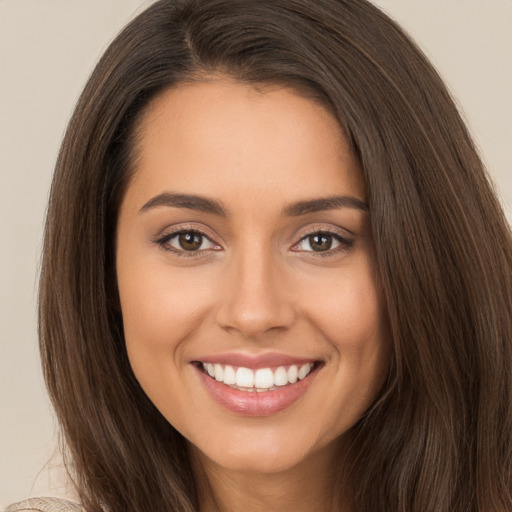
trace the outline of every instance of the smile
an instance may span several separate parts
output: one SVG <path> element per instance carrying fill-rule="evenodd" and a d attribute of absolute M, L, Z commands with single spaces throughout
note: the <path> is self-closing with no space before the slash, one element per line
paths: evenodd
<path fill-rule="evenodd" d="M 194 361 L 194 366 L 203 388 L 216 403 L 231 412 L 247 416 L 267 416 L 275 414 L 288 408 L 305 394 L 316 376 L 324 365 L 322 361 L 291 361 L 287 358 L 271 361 L 267 358 L 261 358 L 257 360 L 246 360 L 242 357 L 225 356 L 217 359 L 210 358 L 206 361 Z"/>
<path fill-rule="evenodd" d="M 270 367 L 254 370 L 246 367 L 237 367 L 229 365 L 222 365 L 218 363 L 205 363 L 201 363 L 204 370 L 210 377 L 232 388 L 240 391 L 253 392 L 264 392 L 277 390 L 281 387 L 293 384 L 309 375 L 314 367 L 314 363 L 307 363 L 300 365 L 279 366 L 273 369 Z"/>

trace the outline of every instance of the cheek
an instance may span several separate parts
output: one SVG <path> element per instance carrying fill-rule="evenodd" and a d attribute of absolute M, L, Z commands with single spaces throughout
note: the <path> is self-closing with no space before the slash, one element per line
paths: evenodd
<path fill-rule="evenodd" d="M 323 287 L 327 292 L 312 294 L 309 301 L 309 320 L 322 335 L 323 342 L 331 348 L 329 359 L 331 363 L 333 388 L 338 391 L 337 398 L 332 404 L 336 416 L 342 418 L 359 418 L 373 402 L 381 389 L 389 370 L 392 353 L 392 345 L 385 304 L 370 265 L 365 265 L 345 273 L 339 272 L 339 278 L 333 278 L 328 286 Z"/>
<path fill-rule="evenodd" d="M 119 286 L 126 347 L 131 367 L 142 388 L 151 400 L 172 425 L 180 430 L 187 425 L 186 419 L 190 414 L 190 401 L 186 398 L 192 391 L 187 388 L 190 384 L 186 377 L 187 373 L 187 341 L 191 339 L 203 321 L 211 305 L 214 294 L 211 279 L 206 281 L 200 272 L 184 269 L 177 271 L 166 265 L 136 265 L 134 260 L 118 267 Z"/>
<path fill-rule="evenodd" d="M 119 262 L 118 269 L 118 279 L 125 338 L 128 354 L 133 368 L 138 378 L 142 380 L 145 373 L 151 374 L 156 368 L 174 361 L 177 365 L 183 358 L 184 342 L 198 328 L 211 305 L 214 295 L 214 286 L 211 279 L 207 279 L 196 269 L 176 269 L 161 263 L 138 265 L 135 257 L 129 261 Z"/>
<path fill-rule="evenodd" d="M 316 293 L 309 294 L 308 302 L 311 319 L 330 341 L 342 351 L 351 351 L 358 352 L 368 346 L 380 345 L 382 339 L 387 339 L 387 317 L 381 292 L 377 285 L 370 268 L 362 265 L 362 268 L 339 273 L 339 276 L 331 276 L 328 283 L 321 287 L 317 287 Z"/>

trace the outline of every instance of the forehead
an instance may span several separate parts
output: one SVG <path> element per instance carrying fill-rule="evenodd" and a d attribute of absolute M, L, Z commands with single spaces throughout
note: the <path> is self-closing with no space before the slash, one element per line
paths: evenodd
<path fill-rule="evenodd" d="M 227 80 L 218 80 L 185 84 L 164 92 L 153 101 L 140 121 L 135 152 L 135 173 L 129 189 L 134 188 L 138 195 L 146 197 L 165 191 L 190 193 L 228 197 L 230 192 L 240 195 L 266 195 L 271 190 L 280 190 L 282 199 L 299 200 L 308 195 L 314 197 L 336 193 L 349 193 L 364 201 L 364 184 L 358 163 L 333 115 L 320 104 L 297 93 L 289 88 L 274 86 L 259 88 Z"/>

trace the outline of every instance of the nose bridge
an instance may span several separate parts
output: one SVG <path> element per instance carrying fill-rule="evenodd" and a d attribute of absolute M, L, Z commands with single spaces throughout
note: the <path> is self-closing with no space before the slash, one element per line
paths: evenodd
<path fill-rule="evenodd" d="M 242 249 L 234 251 L 230 260 L 225 282 L 224 292 L 218 314 L 218 321 L 221 326 L 229 330 L 236 330 L 247 338 L 255 338 L 271 330 L 289 327 L 293 321 L 294 315 L 293 305 L 288 298 L 284 284 L 284 278 L 277 255 L 266 246 L 261 244 L 252 243 Z"/>

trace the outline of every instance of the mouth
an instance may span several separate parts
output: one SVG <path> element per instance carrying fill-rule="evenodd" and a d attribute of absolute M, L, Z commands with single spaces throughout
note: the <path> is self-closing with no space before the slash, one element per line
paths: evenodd
<path fill-rule="evenodd" d="M 285 386 L 288 386 L 304 379 L 313 371 L 318 368 L 321 362 L 311 362 L 300 364 L 294 364 L 283 366 L 254 369 L 248 368 L 241 366 L 224 365 L 219 363 L 197 362 L 197 366 L 206 374 L 213 379 L 229 387 L 240 391 L 261 393 L 275 391 Z"/>
<path fill-rule="evenodd" d="M 289 407 L 304 395 L 324 364 L 322 361 L 298 361 L 293 364 L 282 364 L 278 366 L 264 366 L 249 368 L 250 364 L 238 366 L 219 359 L 217 363 L 209 357 L 209 361 L 194 361 L 193 364 L 204 387 L 215 402 L 232 412 L 248 416 L 268 416 L 279 412 Z"/>

